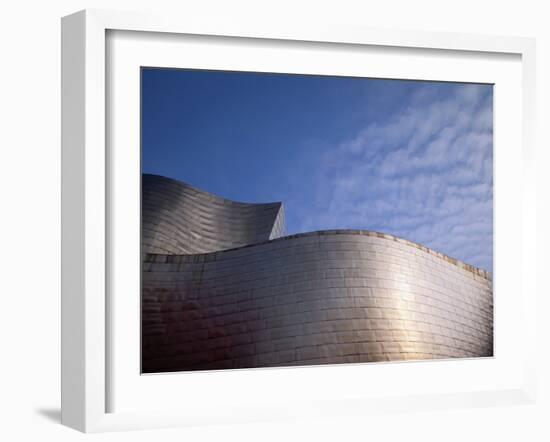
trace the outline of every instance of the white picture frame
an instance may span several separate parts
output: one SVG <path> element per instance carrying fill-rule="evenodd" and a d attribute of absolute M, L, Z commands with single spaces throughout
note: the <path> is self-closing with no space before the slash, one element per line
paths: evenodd
<path fill-rule="evenodd" d="M 176 18 L 121 12 L 87 10 L 62 18 L 62 356 L 62 423 L 85 432 L 176 426 L 214 422 L 247 422 L 256 420 L 366 413 L 381 408 L 389 412 L 443 407 L 447 408 L 533 402 L 535 393 L 534 346 L 536 293 L 534 283 L 535 261 L 535 176 L 533 172 L 535 84 L 535 48 L 533 39 L 406 31 L 394 31 L 352 28 L 333 25 L 306 25 L 299 27 L 281 24 L 239 22 L 219 23 L 197 20 L 192 17 Z M 445 52 L 467 52 L 483 58 L 485 54 L 510 54 L 521 58 L 521 121 L 514 122 L 520 134 L 522 171 L 508 171 L 522 179 L 517 202 L 522 203 L 518 215 L 521 225 L 516 242 L 518 249 L 510 264 L 517 264 L 517 283 L 521 293 L 521 314 L 516 319 L 521 330 L 525 352 L 517 356 L 521 372 L 507 383 L 487 389 L 477 386 L 469 390 L 421 394 L 395 394 L 349 398 L 335 394 L 285 405 L 256 406 L 251 402 L 237 404 L 231 414 L 209 413 L 200 408 L 192 415 L 185 411 L 168 411 L 153 406 L 151 410 L 113 411 L 109 405 L 109 394 L 113 387 L 108 373 L 114 357 L 108 336 L 112 319 L 107 290 L 109 280 L 107 243 L 112 240 L 107 221 L 112 201 L 109 194 L 106 120 L 108 116 L 106 72 L 107 55 L 106 34 L 111 31 L 137 31 L 179 35 L 216 36 L 226 38 L 268 39 L 272 41 L 301 42 L 376 46 L 381 50 L 398 47 L 404 50 L 427 49 Z M 274 372 L 262 371 L 260 382 L 272 376 Z"/>

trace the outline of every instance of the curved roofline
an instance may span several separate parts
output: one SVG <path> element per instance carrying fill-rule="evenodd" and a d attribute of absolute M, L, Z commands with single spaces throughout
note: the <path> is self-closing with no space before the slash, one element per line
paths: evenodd
<path fill-rule="evenodd" d="M 187 182 L 165 176 L 163 175 L 147 173 L 142 173 L 142 176 L 149 176 L 154 177 L 161 178 L 165 180 L 173 182 L 197 192 L 198 193 L 217 200 L 223 201 L 228 203 L 255 206 L 273 206 L 279 204 L 282 208 L 283 204 L 283 201 L 263 202 L 259 203 L 239 201 L 226 198 L 210 192 L 201 189 L 189 184 Z"/>
<path fill-rule="evenodd" d="M 221 253 L 231 252 L 237 250 L 278 242 L 300 238 L 313 236 L 346 235 L 357 235 L 375 237 L 398 242 L 414 248 L 419 249 L 427 253 L 435 256 L 443 260 L 456 266 L 488 280 L 492 280 L 492 273 L 486 270 L 479 268 L 427 247 L 419 243 L 390 234 L 375 231 L 351 229 L 339 229 L 335 230 L 321 230 L 278 237 L 273 239 L 243 246 L 206 253 L 194 254 L 146 254 L 146 256 L 153 257 L 160 256 L 173 257 L 190 257 L 185 260 L 200 262 L 201 261 L 209 261 L 208 257 Z M 162 262 L 162 261 L 154 259 L 146 260 L 144 262 Z"/>

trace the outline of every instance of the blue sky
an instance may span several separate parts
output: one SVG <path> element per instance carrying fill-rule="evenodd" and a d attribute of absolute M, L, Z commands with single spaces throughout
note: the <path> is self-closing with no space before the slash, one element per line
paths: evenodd
<path fill-rule="evenodd" d="M 283 201 L 285 208 L 288 234 L 325 229 L 364 229 L 386 232 L 417 242 L 476 266 L 492 271 L 493 227 L 493 90 L 491 85 L 271 74 L 156 69 L 144 69 L 142 75 L 142 172 L 168 176 L 230 199 L 249 202 Z"/>

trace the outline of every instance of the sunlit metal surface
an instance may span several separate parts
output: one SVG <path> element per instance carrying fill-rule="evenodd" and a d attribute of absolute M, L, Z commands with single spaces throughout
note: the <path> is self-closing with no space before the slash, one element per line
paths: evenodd
<path fill-rule="evenodd" d="M 409 241 L 376 232 L 336 230 L 278 237 L 285 230 L 281 204 L 245 205 L 226 201 L 173 180 L 148 175 L 143 181 L 144 209 L 143 225 L 142 310 L 142 371 L 152 372 L 346 363 L 493 356 L 493 302 L 491 274 Z M 157 205 L 154 201 L 157 197 L 171 202 Z M 192 204 L 181 196 L 192 193 Z M 239 220 L 239 213 L 246 213 L 246 221 Z M 171 243 L 174 231 L 178 232 L 178 239 Z M 218 206 L 214 209 L 208 206 L 212 202 Z"/>

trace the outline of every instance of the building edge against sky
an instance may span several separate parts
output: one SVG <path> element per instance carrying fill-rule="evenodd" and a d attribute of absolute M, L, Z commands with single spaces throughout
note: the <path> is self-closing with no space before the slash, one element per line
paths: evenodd
<path fill-rule="evenodd" d="M 366 229 L 393 233 L 489 271 L 493 266 L 493 85 L 483 84 L 267 73 L 148 68 L 142 70 L 142 172 L 172 177 L 232 200 L 256 202 L 284 201 L 287 231 L 291 234 L 334 229 Z"/>
<path fill-rule="evenodd" d="M 493 310 L 492 279 L 489 273 L 409 241 L 378 232 L 339 230 L 314 232 L 283 237 L 284 222 L 281 203 L 249 204 L 229 201 L 161 176 L 143 175 L 142 264 L 142 372 L 156 372 L 433 359 L 464 357 L 487 357 L 493 355 Z M 161 244 L 181 244 L 172 251 Z"/>

